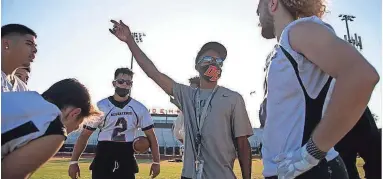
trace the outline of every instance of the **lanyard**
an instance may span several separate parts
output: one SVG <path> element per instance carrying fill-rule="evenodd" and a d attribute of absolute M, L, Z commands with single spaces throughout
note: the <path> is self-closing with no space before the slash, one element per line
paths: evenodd
<path fill-rule="evenodd" d="M 202 128 L 205 120 L 207 116 L 207 110 L 210 103 L 212 99 L 217 91 L 218 87 L 218 84 L 213 90 L 209 97 L 207 99 L 205 103 L 205 105 L 201 112 L 200 95 L 200 89 L 198 88 L 197 90 L 195 103 L 196 111 L 196 116 L 197 122 L 196 120 L 197 126 L 197 135 L 196 140 L 197 152 L 197 156 L 198 158 L 200 154 L 201 136 Z"/>

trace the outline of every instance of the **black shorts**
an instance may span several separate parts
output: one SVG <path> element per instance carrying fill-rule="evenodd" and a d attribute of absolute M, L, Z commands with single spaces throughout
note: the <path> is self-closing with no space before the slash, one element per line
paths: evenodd
<path fill-rule="evenodd" d="M 322 160 L 318 165 L 314 167 L 310 170 L 295 178 L 298 179 L 348 179 L 348 176 L 347 171 L 342 159 L 339 156 L 328 162 L 326 160 Z M 272 177 L 265 177 L 265 179 L 278 179 L 277 175 Z"/>
<path fill-rule="evenodd" d="M 99 141 L 96 150 L 96 154 L 94 160 L 90 166 L 90 170 L 92 170 L 92 179 L 135 179 L 135 173 L 138 173 L 138 166 L 134 154 L 131 142 L 119 142 Z"/>

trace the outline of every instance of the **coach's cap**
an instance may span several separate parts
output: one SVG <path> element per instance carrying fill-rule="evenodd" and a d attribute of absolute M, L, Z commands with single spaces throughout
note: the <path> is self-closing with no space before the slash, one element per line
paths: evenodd
<path fill-rule="evenodd" d="M 199 62 L 198 61 L 198 60 L 202 54 L 209 50 L 213 50 L 217 52 L 223 60 L 225 60 L 227 55 L 227 51 L 225 47 L 221 44 L 217 42 L 209 42 L 202 46 L 202 47 L 198 53 L 196 59 L 195 58 L 195 63 Z"/>

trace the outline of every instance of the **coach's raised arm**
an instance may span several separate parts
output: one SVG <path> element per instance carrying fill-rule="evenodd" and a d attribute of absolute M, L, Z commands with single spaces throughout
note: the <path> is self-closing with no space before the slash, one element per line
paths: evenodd
<path fill-rule="evenodd" d="M 172 95 L 172 89 L 174 81 L 166 75 L 160 72 L 153 63 L 138 46 L 135 41 L 131 34 L 131 32 L 128 26 L 126 25 L 120 20 L 120 22 L 114 21 L 116 20 L 111 20 L 111 21 L 114 25 L 113 24 L 113 29 L 109 29 L 110 32 L 114 35 L 120 40 L 126 43 L 130 49 L 138 64 L 147 75 L 150 78 L 156 82 L 167 94 Z"/>
<path fill-rule="evenodd" d="M 227 50 L 223 45 L 217 42 L 209 42 L 202 46 L 196 56 L 194 69 L 198 71 L 200 79 L 200 87 L 196 88 L 177 83 L 163 73 L 159 72 L 151 60 L 143 53 L 134 40 L 128 27 L 122 21 L 118 22 L 112 20 L 114 27 L 109 31 L 119 39 L 127 44 L 140 67 L 152 79 L 168 94 L 174 97 L 176 103 L 178 103 L 184 116 L 185 136 L 185 151 L 182 174 L 182 179 L 200 178 L 209 178 L 232 179 L 236 177 L 233 171 L 234 161 L 238 155 L 242 173 L 242 178 L 247 179 L 251 179 L 251 149 L 247 138 L 253 134 L 252 129 L 242 96 L 237 92 L 231 90 L 217 84 L 222 74 L 222 68 L 227 55 Z"/>

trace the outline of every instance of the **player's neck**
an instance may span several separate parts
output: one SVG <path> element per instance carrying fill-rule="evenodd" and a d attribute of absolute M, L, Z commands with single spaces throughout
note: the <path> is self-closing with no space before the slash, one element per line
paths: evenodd
<path fill-rule="evenodd" d="M 203 89 L 214 89 L 215 87 L 216 85 L 217 87 L 217 82 L 209 82 L 203 79 L 201 80 L 200 81 L 200 88 Z"/>
<path fill-rule="evenodd" d="M 289 14 L 284 13 L 284 16 L 281 18 L 274 18 L 274 28 L 275 32 L 274 32 L 277 40 L 279 43 L 280 37 L 281 35 L 283 30 L 284 30 L 287 25 L 294 21 L 294 18 Z"/>
<path fill-rule="evenodd" d="M 129 98 L 129 96 L 121 97 L 119 95 L 115 94 L 114 93 L 113 98 L 114 100 L 119 102 L 123 102 L 128 100 Z"/>

